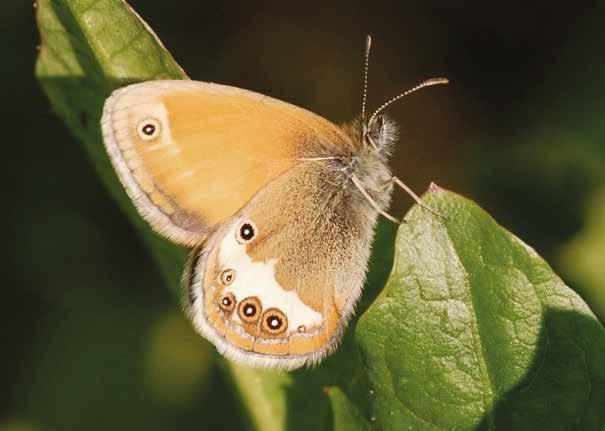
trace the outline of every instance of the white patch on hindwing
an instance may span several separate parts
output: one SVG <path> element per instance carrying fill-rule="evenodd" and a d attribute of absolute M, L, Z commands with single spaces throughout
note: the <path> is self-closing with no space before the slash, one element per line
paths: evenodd
<path fill-rule="evenodd" d="M 223 293 L 232 293 L 235 297 L 237 302 L 249 297 L 257 297 L 261 302 L 263 312 L 270 308 L 277 308 L 285 314 L 288 320 L 287 333 L 295 332 L 300 325 L 308 328 L 321 325 L 323 320 L 322 315 L 305 304 L 299 297 L 295 291 L 288 291 L 282 288 L 276 280 L 275 274 L 276 258 L 265 262 L 254 262 L 246 252 L 246 245 L 238 243 L 234 232 L 230 231 L 219 244 L 218 264 L 222 270 L 231 269 L 235 270 L 235 277 L 233 283 L 223 289 Z M 238 313 L 233 313 L 233 319 L 239 321 Z"/>

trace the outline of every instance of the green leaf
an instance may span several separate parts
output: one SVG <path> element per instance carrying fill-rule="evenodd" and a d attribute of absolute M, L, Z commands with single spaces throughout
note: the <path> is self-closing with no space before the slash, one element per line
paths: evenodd
<path fill-rule="evenodd" d="M 605 336 L 603 328 L 580 298 L 559 279 L 533 249 L 502 228 L 473 202 L 434 187 L 425 197 L 428 203 L 442 213 L 447 219 L 430 218 L 421 208 L 413 208 L 398 234 L 394 268 L 386 287 L 370 309 L 361 318 L 356 328 L 356 339 L 360 345 L 373 396 L 370 412 L 382 429 L 496 429 L 510 430 L 561 429 L 598 429 L 605 421 Z"/>
<path fill-rule="evenodd" d="M 251 369 L 220 359 L 219 365 L 229 377 L 254 428 L 261 430 L 470 429 L 598 429 L 604 423 L 605 387 L 605 331 L 578 296 L 565 286 L 535 252 L 497 224 L 474 203 L 434 186 L 424 197 L 446 217 L 440 219 L 415 206 L 397 232 L 392 224 L 380 224 L 375 241 L 368 280 L 358 311 L 338 351 L 316 368 L 287 373 Z M 85 145 L 102 179 L 137 228 L 176 293 L 185 251 L 155 236 L 137 214 L 117 180 L 102 146 L 99 124 L 103 102 L 113 89 L 132 82 L 164 78 L 187 79 L 184 73 L 142 21 L 123 0 L 39 0 L 37 19 L 43 43 L 36 73 L 56 113 Z"/>

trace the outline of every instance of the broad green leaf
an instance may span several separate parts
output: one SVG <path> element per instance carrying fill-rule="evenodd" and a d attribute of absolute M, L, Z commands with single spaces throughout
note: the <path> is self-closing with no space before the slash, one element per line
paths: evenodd
<path fill-rule="evenodd" d="M 549 429 L 598 429 L 604 421 L 605 389 L 605 332 L 580 298 L 564 285 L 535 252 L 497 224 L 474 203 L 434 187 L 425 198 L 445 216 L 442 220 L 415 206 L 395 236 L 395 226 L 383 223 L 378 230 L 364 295 L 340 349 L 317 368 L 290 373 L 256 370 L 219 360 L 219 365 L 230 378 L 253 427 L 261 430 L 470 429 L 535 429 L 547 424 Z M 186 79 L 185 74 L 158 40 L 123 0 L 40 0 L 37 20 L 43 42 L 36 72 L 57 114 L 85 145 L 103 181 L 137 227 L 175 293 L 184 261 L 184 251 L 156 237 L 137 215 L 116 178 L 103 148 L 98 125 L 104 100 L 113 89 L 132 82 L 165 78 Z"/>
<path fill-rule="evenodd" d="M 361 318 L 356 328 L 356 339 L 360 346 L 371 390 L 370 411 L 380 429 L 500 429 L 504 430 L 567 429 L 598 429 L 605 421 L 605 334 L 603 328 L 580 298 L 559 279 L 533 249 L 502 228 L 473 202 L 434 187 L 425 197 L 429 204 L 445 215 L 445 219 L 430 217 L 421 208 L 414 208 L 398 232 L 394 267 L 386 287 L 369 310 Z"/>

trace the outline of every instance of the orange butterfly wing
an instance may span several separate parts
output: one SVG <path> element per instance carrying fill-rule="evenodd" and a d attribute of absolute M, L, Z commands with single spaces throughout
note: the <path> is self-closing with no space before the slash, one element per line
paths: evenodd
<path fill-rule="evenodd" d="M 141 214 L 156 230 L 174 241 L 188 245 L 195 245 L 205 239 L 210 229 L 240 209 L 266 184 L 298 163 L 297 159 L 305 155 L 308 146 L 325 143 L 328 147 L 337 141 L 342 141 L 342 132 L 332 123 L 304 109 L 253 92 L 222 85 L 189 81 L 154 81 L 133 85 L 117 91 L 106 101 L 102 122 L 103 137 L 109 154 L 122 183 Z"/>

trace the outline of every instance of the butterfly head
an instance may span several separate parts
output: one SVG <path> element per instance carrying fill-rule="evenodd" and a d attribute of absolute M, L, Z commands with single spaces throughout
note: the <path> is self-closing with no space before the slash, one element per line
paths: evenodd
<path fill-rule="evenodd" d="M 367 148 L 372 149 L 386 156 L 390 156 L 398 137 L 398 129 L 395 121 L 383 114 L 379 114 L 373 118 L 371 122 L 366 122 L 362 119 L 361 121 L 362 137 L 364 144 Z"/>

